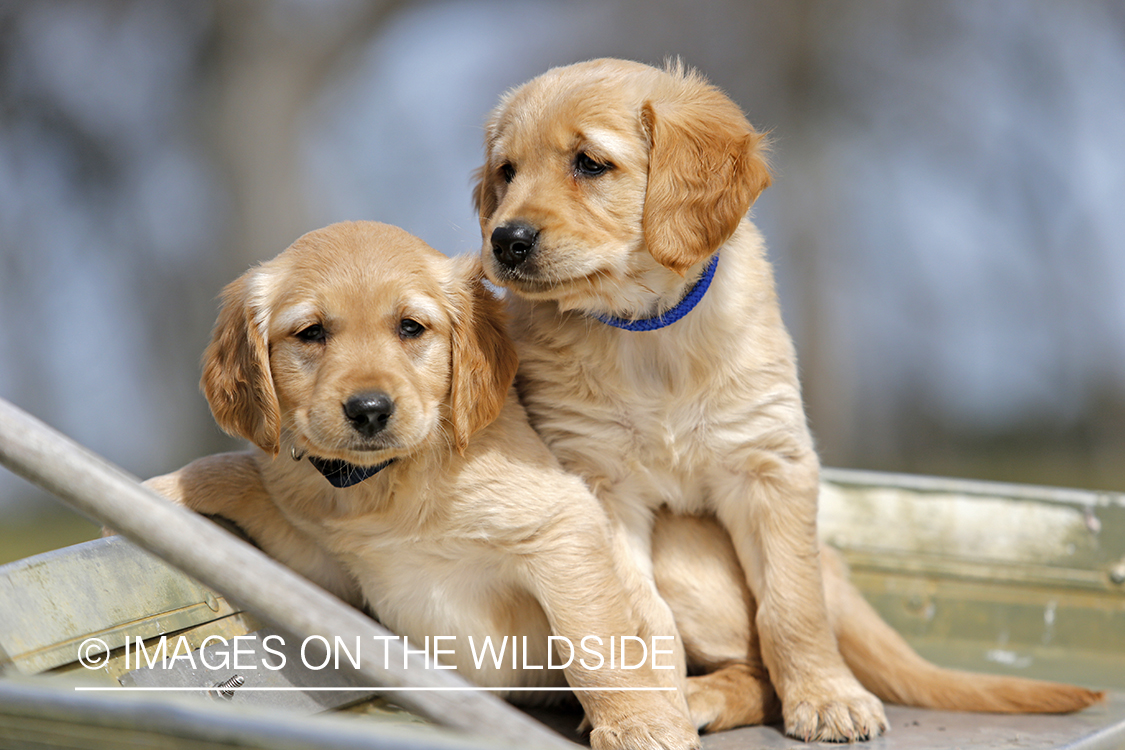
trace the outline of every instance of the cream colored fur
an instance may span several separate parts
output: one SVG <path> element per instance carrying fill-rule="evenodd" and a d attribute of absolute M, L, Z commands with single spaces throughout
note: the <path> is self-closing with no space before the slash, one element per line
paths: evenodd
<path fill-rule="evenodd" d="M 645 618 L 644 589 L 613 557 L 608 518 L 578 477 L 565 473 L 531 428 L 510 387 L 517 365 L 499 304 L 483 286 L 476 258 L 448 259 L 401 230 L 378 223 L 341 223 L 307 234 L 278 257 L 247 272 L 225 290 L 223 310 L 205 358 L 203 386 L 220 426 L 257 444 L 255 452 L 210 456 L 147 484 L 178 503 L 234 521 L 269 554 L 357 606 L 366 605 L 384 624 L 419 648 L 426 636 L 455 636 L 454 654 L 442 657 L 468 679 L 485 686 L 672 687 L 672 692 L 583 691 L 577 694 L 593 727 L 591 742 L 597 748 L 689 748 L 699 746 L 684 700 L 682 654 L 669 670 L 651 668 L 668 656 L 637 669 L 609 668 L 609 637 L 663 635 Z M 364 436 L 350 425 L 341 406 L 350 396 L 374 390 L 392 397 L 396 409 L 378 435 Z M 352 488 L 335 489 L 309 464 L 306 454 L 368 466 L 395 459 L 386 469 Z M 523 636 L 530 650 L 515 668 L 507 658 L 498 667 L 488 658 L 478 670 L 466 643 L 470 635 L 480 644 L 486 637 Z M 605 658 L 603 666 L 590 653 L 564 671 L 522 667 L 547 664 L 549 635 L 568 637 L 577 646 L 586 635 L 604 639 L 585 644 Z M 425 327 L 418 337 L 402 334 L 405 318 Z M 630 640 L 629 664 L 642 661 Z M 323 341 L 306 332 L 322 325 Z M 566 652 L 552 655 L 555 665 L 566 661 Z"/>
<path fill-rule="evenodd" d="M 823 575 L 815 523 L 820 470 L 801 401 L 794 348 L 782 322 L 762 236 L 744 214 L 770 180 L 761 139 L 731 100 L 694 73 L 673 65 L 667 71 L 618 60 L 598 60 L 551 70 L 506 95 L 488 120 L 485 158 L 475 195 L 484 236 L 483 263 L 490 280 L 509 289 L 514 332 L 521 361 L 517 384 L 532 424 L 565 468 L 583 478 L 614 521 L 615 542 L 666 599 L 645 615 L 665 628 L 680 626 L 691 668 L 710 673 L 692 684 L 692 713 L 697 725 L 717 728 L 772 719 L 779 701 L 787 733 L 803 739 L 855 740 L 875 735 L 887 728 L 882 704 L 853 675 L 851 649 L 870 629 L 895 639 L 831 564 Z M 685 295 L 715 252 L 719 260 L 713 283 L 697 307 L 679 322 L 656 331 L 630 332 L 604 325 L 592 313 L 642 319 L 671 308 Z M 853 663 L 868 687 L 893 700 L 904 694 L 885 687 L 923 676 L 897 657 L 881 664 L 883 681 Z M 517 226 L 525 232 L 519 256 L 506 252 L 502 235 Z M 938 688 L 935 683 L 914 692 L 924 705 Z M 1094 695 L 1086 692 L 1067 705 L 1078 708 Z M 910 652 L 900 638 L 888 652 Z"/>

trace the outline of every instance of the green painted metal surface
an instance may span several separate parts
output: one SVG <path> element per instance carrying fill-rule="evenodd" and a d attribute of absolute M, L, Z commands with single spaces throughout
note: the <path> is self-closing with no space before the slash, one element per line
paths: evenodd
<path fill-rule="evenodd" d="M 1125 495 L 862 472 L 828 471 L 821 498 L 821 536 L 842 550 L 852 569 L 852 579 L 881 614 L 926 657 L 948 666 L 1080 683 L 1125 691 Z"/>
<path fill-rule="evenodd" d="M 126 635 L 146 638 L 199 625 L 231 614 L 235 611 L 222 597 L 122 539 L 113 537 L 89 542 L 12 563 L 0 569 L 0 647 L 6 655 L 7 664 L 0 664 L 2 671 L 33 674 L 74 662 L 83 643 L 96 637 L 112 650 L 122 646 Z"/>

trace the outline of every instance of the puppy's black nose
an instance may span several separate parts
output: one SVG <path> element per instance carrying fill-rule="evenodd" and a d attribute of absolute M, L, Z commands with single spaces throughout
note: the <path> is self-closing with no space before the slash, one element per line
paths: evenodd
<path fill-rule="evenodd" d="M 510 222 L 496 228 L 491 235 L 492 248 L 494 255 L 501 264 L 508 268 L 514 268 L 524 262 L 534 251 L 538 237 L 538 231 L 530 225 L 522 222 Z"/>
<path fill-rule="evenodd" d="M 348 399 L 343 405 L 344 414 L 355 430 L 365 437 L 370 438 L 384 429 L 395 408 L 394 403 L 390 397 L 384 393 L 378 392 L 357 394 Z"/>

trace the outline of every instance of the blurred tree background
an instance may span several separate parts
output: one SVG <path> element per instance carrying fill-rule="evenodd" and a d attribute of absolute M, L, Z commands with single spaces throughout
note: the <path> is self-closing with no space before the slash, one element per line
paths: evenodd
<path fill-rule="evenodd" d="M 755 125 L 772 133 L 775 182 L 753 209 L 777 269 L 787 321 L 798 343 L 810 418 L 825 464 L 1122 490 L 1125 486 L 1125 8 L 1113 0 L 1060 3 L 1049 0 L 950 1 L 933 3 L 733 0 L 262 0 L 177 2 L 170 0 L 0 2 L 0 394 L 142 477 L 172 470 L 200 455 L 237 446 L 215 428 L 196 384 L 221 285 L 310 229 L 341 219 L 374 219 L 399 224 L 448 254 L 477 251 L 481 238 L 469 201 L 470 174 L 480 161 L 482 122 L 500 93 L 552 65 L 615 55 L 657 64 L 673 55 L 700 69 L 738 101 Z M 0 471 L 0 562 L 89 537 L 94 528 L 17 478 Z"/>

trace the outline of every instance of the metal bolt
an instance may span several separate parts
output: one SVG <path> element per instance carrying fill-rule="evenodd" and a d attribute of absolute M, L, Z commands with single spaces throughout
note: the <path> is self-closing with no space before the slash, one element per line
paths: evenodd
<path fill-rule="evenodd" d="M 1123 559 L 1111 567 L 1109 571 L 1109 578 L 1113 583 L 1118 585 L 1125 584 L 1125 557 Z"/>
<path fill-rule="evenodd" d="M 237 674 L 232 677 L 222 682 L 216 684 L 207 694 L 214 699 L 232 700 L 236 690 L 244 684 L 245 678 Z"/>

